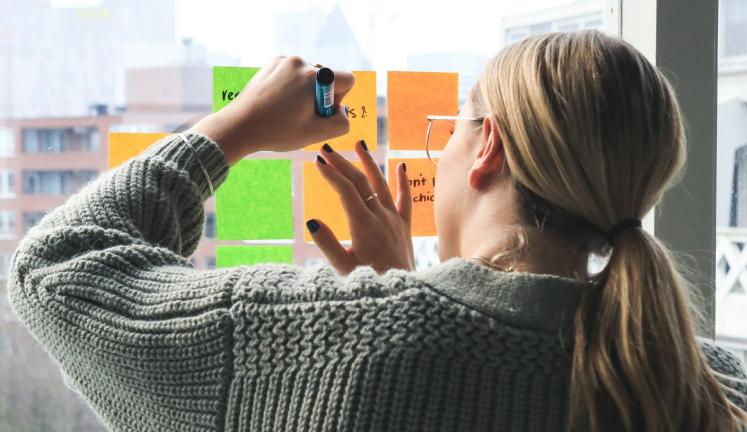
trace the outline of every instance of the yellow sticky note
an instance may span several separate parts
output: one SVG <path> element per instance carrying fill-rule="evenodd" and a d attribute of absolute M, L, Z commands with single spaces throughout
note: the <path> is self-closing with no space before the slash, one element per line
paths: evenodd
<path fill-rule="evenodd" d="M 389 71 L 387 77 L 387 92 L 389 139 L 389 148 L 395 150 L 424 150 L 428 115 L 456 115 L 458 110 L 458 74 L 442 72 L 409 72 Z M 442 150 L 448 140 L 448 131 L 442 128 L 431 132 L 431 150 Z"/>
<path fill-rule="evenodd" d="M 136 156 L 149 147 L 157 141 L 172 134 L 164 133 L 138 133 L 110 132 L 108 135 L 108 154 L 108 168 L 113 168 Z"/>
<path fill-rule="evenodd" d="M 341 102 L 349 107 L 349 115 L 350 129 L 348 133 L 342 136 L 308 146 L 304 150 L 309 151 L 318 151 L 325 142 L 330 144 L 336 150 L 354 150 L 355 143 L 362 139 L 366 142 L 368 149 L 372 151 L 376 149 L 377 143 L 377 104 L 376 81 L 376 71 L 352 71 L 355 78 L 354 86 Z"/>
<path fill-rule="evenodd" d="M 339 240 L 351 240 L 351 236 L 346 215 L 338 194 L 324 178 L 316 167 L 314 162 L 307 162 L 303 164 L 303 187 L 304 221 L 312 218 L 324 222 L 333 232 Z M 304 240 L 310 243 L 312 240 L 308 230 L 304 229 Z M 351 161 L 355 166 L 362 170 L 362 164 L 358 161 Z"/>
<path fill-rule="evenodd" d="M 408 179 L 410 186 L 412 205 L 412 217 L 411 232 L 413 236 L 436 236 L 436 231 L 434 209 L 434 191 L 436 179 L 436 166 L 428 159 L 411 159 L 388 159 L 387 166 L 389 188 L 396 202 L 397 192 L 397 182 L 396 169 L 398 164 L 402 162 L 406 163 Z"/>

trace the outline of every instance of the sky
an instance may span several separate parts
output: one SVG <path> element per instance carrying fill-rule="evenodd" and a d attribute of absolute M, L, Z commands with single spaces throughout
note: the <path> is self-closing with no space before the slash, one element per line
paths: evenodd
<path fill-rule="evenodd" d="M 376 0 L 367 2 L 359 0 L 318 1 L 312 0 L 273 0 L 266 2 L 251 0 L 176 0 L 177 37 L 190 39 L 214 52 L 239 58 L 244 65 L 264 64 L 277 54 L 273 44 L 275 29 L 275 16 L 280 13 L 304 11 L 319 7 L 328 14 L 336 2 L 340 4 L 361 46 L 389 46 L 409 54 L 451 51 L 468 52 L 489 56 L 499 49 L 501 20 L 507 16 L 531 12 L 578 2 L 578 0 L 548 0 L 510 1 L 461 0 L 457 2 L 442 2 L 418 0 Z M 53 5 L 60 7 L 97 6 L 101 0 L 51 0 Z M 390 23 L 394 35 L 372 34 L 371 19 L 380 19 Z"/>
<path fill-rule="evenodd" d="M 498 44 L 501 19 L 506 16 L 572 3 L 572 0 L 534 0 L 526 2 L 507 1 L 463 0 L 456 2 L 381 0 L 365 2 L 358 0 L 338 0 L 361 45 L 366 46 L 367 42 L 386 37 L 385 35 L 371 35 L 370 22 L 372 16 L 389 17 L 395 24 L 401 37 L 396 40 L 398 47 L 410 53 L 449 51 L 464 51 L 490 55 L 498 49 Z M 275 55 L 273 45 L 261 43 L 265 37 L 271 40 L 275 31 L 275 14 L 285 12 L 297 12 L 319 7 L 328 12 L 333 6 L 335 1 L 283 0 L 264 2 L 240 0 L 177 0 L 177 31 L 180 36 L 190 36 L 197 42 L 242 59 L 242 63 L 253 64 L 266 61 Z"/>

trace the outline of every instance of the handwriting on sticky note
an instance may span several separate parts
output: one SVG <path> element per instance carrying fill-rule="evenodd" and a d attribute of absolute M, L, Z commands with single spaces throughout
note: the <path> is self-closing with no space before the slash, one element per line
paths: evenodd
<path fill-rule="evenodd" d="M 293 247 L 288 245 L 272 246 L 238 245 L 220 245 L 216 247 L 216 268 L 233 267 L 243 265 L 250 265 L 264 263 L 281 263 L 292 264 L 293 260 Z"/>
<path fill-rule="evenodd" d="M 304 213 L 304 221 L 313 218 L 324 222 L 333 232 L 339 240 L 350 240 L 351 236 L 346 215 L 339 197 L 337 193 L 321 175 L 313 162 L 308 162 L 303 164 L 303 177 L 304 191 L 303 195 Z M 308 230 L 304 229 L 304 240 L 310 243 L 312 240 Z M 362 170 L 362 164 L 358 161 L 351 161 L 355 166 Z"/>
<path fill-rule="evenodd" d="M 394 199 L 396 200 L 397 186 L 396 168 L 399 163 L 405 162 L 407 166 L 408 181 L 410 186 L 412 205 L 412 228 L 411 232 L 413 236 L 436 236 L 434 208 L 434 192 L 436 181 L 436 167 L 428 158 L 422 159 L 388 159 L 387 163 L 388 181 L 390 190 Z"/>
<path fill-rule="evenodd" d="M 217 66 L 213 68 L 213 111 L 215 112 L 227 105 L 236 98 L 253 76 L 258 72 L 259 68 L 253 67 L 231 67 Z"/>
<path fill-rule="evenodd" d="M 458 74 L 442 72 L 411 72 L 389 71 L 387 77 L 387 93 L 389 136 L 389 148 L 395 150 L 423 150 L 425 146 L 425 134 L 428 124 L 427 115 L 456 115 L 458 108 Z M 448 131 L 438 130 L 431 138 L 431 143 L 438 143 L 430 150 L 441 150 L 448 139 Z"/>
<path fill-rule="evenodd" d="M 222 240 L 256 240 L 293 239 L 293 233 L 291 171 L 291 161 L 286 159 L 260 159 L 252 160 L 246 159 L 240 161 L 230 169 L 227 179 L 219 188 L 216 193 L 217 237 Z"/>
<path fill-rule="evenodd" d="M 363 139 L 371 152 L 376 149 L 378 137 L 377 132 L 378 123 L 377 112 L 376 71 L 353 71 L 355 78 L 354 86 L 341 102 L 349 107 L 349 122 L 350 128 L 348 134 L 305 147 L 305 151 L 318 151 L 325 142 L 329 144 L 338 151 L 353 150 L 356 142 Z"/>
<path fill-rule="evenodd" d="M 110 132 L 108 135 L 108 168 L 113 168 L 138 155 L 154 143 L 163 138 L 170 135 L 166 133 L 138 133 L 116 132 Z"/>

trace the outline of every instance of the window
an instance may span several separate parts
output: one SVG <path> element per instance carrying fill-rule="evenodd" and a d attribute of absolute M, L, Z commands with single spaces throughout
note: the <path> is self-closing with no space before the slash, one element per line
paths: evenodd
<path fill-rule="evenodd" d="M 743 0 L 722 0 L 721 5 L 721 12 L 722 18 L 721 23 L 722 27 L 720 30 L 722 46 L 722 53 L 724 57 L 728 57 L 743 56 L 747 55 L 747 1 Z"/>
<path fill-rule="evenodd" d="M 15 229 L 15 212 L 12 210 L 0 210 L 0 239 L 11 239 L 15 238 L 16 234 Z"/>
<path fill-rule="evenodd" d="M 459 93 L 462 100 L 480 73 L 486 59 L 504 46 L 540 31 L 601 26 L 608 23 L 605 0 L 521 2 L 486 2 L 482 0 L 462 0 L 457 7 L 402 6 L 390 3 L 348 0 L 300 2 L 270 2 L 260 7 L 243 0 L 212 2 L 169 0 L 150 1 L 76 0 L 29 1 L 13 0 L 0 16 L 0 195 L 16 188 L 14 200 L 1 200 L 0 233 L 11 232 L 14 239 L 0 242 L 0 279 L 6 277 L 11 254 L 23 234 L 38 224 L 41 218 L 94 177 L 107 163 L 107 131 L 138 132 L 171 132 L 185 129 L 212 109 L 211 66 L 262 66 L 275 54 L 297 54 L 311 61 L 348 70 L 376 70 L 378 74 L 378 144 L 387 148 L 386 70 L 459 71 Z M 89 407 L 60 383 L 58 368 L 0 304 L 0 326 L 0 371 L 13 370 L 21 373 L 0 374 L 0 430 L 66 430 L 85 431 L 104 430 Z M 202 243 L 189 259 L 199 269 L 216 267 L 217 227 L 214 198 L 206 204 Z M 420 238 L 414 242 L 418 267 L 438 264 L 437 245 L 433 238 Z M 300 239 L 294 245 L 294 261 L 299 264 L 325 262 L 317 248 Z M 244 16 L 248 21 L 227 31 L 225 16 Z M 294 215 L 299 233 L 304 222 L 302 210 Z M 4 342 L 16 349 L 11 357 L 1 350 Z M 379 162 L 386 168 L 383 152 L 378 152 Z M 294 194 L 303 192 L 293 180 Z M 3 284 L 0 280 L 0 299 L 4 298 Z M 294 160 L 294 169 L 302 166 Z"/>
<path fill-rule="evenodd" d="M 13 129 L 5 127 L 0 127 L 0 158 L 12 157 L 15 152 L 15 138 Z"/>
<path fill-rule="evenodd" d="M 36 195 L 57 195 L 70 194 L 78 190 L 88 182 L 97 176 L 98 172 L 94 170 L 81 170 L 77 171 L 68 170 L 64 171 L 23 171 L 23 185 L 25 194 Z"/>
<path fill-rule="evenodd" d="M 0 254 L 0 281 L 4 281 L 8 279 L 10 267 L 10 263 L 12 256 L 12 252 L 2 251 Z M 1 298 L 6 296 L 0 296 Z"/>
<path fill-rule="evenodd" d="M 548 12 L 540 14 L 525 16 L 510 17 L 504 20 L 504 42 L 508 44 L 516 42 L 527 37 L 553 31 L 564 32 L 570 32 L 585 28 L 604 29 L 605 21 L 605 9 L 601 3 L 592 1 L 584 3 L 579 2 L 566 8 L 559 8 L 552 13 Z"/>
<path fill-rule="evenodd" d="M 216 260 L 214 256 L 206 256 L 204 259 L 204 268 L 207 269 L 214 269 L 216 264 Z"/>
<path fill-rule="evenodd" d="M 719 63 L 717 89 L 717 126 L 716 250 L 715 263 L 716 269 L 715 304 L 716 310 L 715 321 L 717 341 L 738 351 L 747 359 L 747 257 L 747 158 L 747 101 L 743 98 L 747 91 L 747 62 L 740 66 L 740 57 L 747 60 L 747 0 L 721 0 L 719 11 L 720 16 L 718 33 L 721 58 Z"/>
<path fill-rule="evenodd" d="M 51 153 L 74 152 L 89 152 L 97 150 L 99 145 L 98 129 L 87 127 L 72 127 L 70 128 L 35 128 L 23 129 L 22 134 L 22 147 L 24 153 Z"/>
<path fill-rule="evenodd" d="M 37 224 L 43 218 L 46 213 L 44 212 L 24 212 L 23 216 L 24 222 L 24 230 L 27 232 Z"/>
<path fill-rule="evenodd" d="M 12 198 L 15 196 L 14 181 L 14 175 L 12 171 L 3 169 L 0 169 L 0 199 Z"/>
<path fill-rule="evenodd" d="M 212 239 L 216 238 L 216 230 L 215 213 L 211 212 L 207 212 L 205 216 L 204 229 L 204 237 Z"/>

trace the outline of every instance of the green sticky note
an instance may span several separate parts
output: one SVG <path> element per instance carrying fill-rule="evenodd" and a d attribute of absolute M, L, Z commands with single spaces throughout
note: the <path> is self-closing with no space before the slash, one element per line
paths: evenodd
<path fill-rule="evenodd" d="M 262 240 L 293 239 L 291 168 L 291 161 L 287 159 L 262 159 L 250 160 L 246 159 L 240 161 L 230 168 L 227 179 L 216 192 L 217 238 L 223 240 Z"/>
<path fill-rule="evenodd" d="M 213 68 L 213 112 L 220 110 L 238 96 L 239 93 L 257 72 L 260 69 L 256 67 L 227 67 L 217 66 Z"/>
<path fill-rule="evenodd" d="M 221 245 L 216 247 L 216 267 L 220 268 L 263 263 L 281 263 L 292 264 L 293 260 L 293 251 L 292 246 L 261 246 Z"/>

